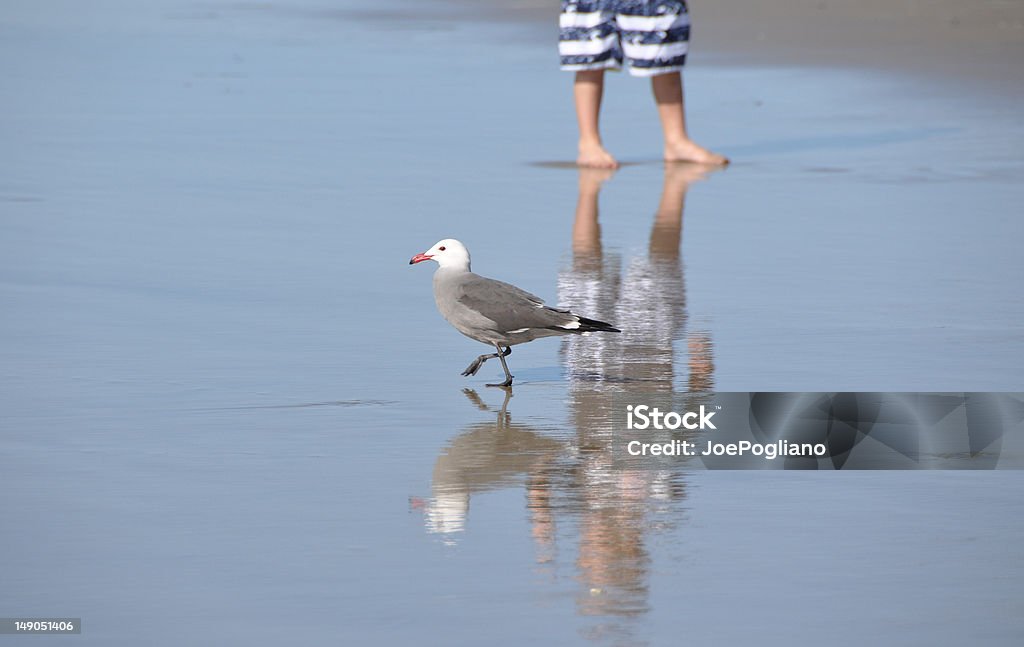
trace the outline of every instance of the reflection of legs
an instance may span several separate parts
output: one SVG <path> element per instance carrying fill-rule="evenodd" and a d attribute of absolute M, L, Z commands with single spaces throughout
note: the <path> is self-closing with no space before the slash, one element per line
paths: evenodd
<path fill-rule="evenodd" d="M 703 179 L 709 169 L 693 164 L 676 164 L 670 163 L 665 165 L 663 189 L 651 233 L 649 248 L 650 258 L 665 270 L 670 267 L 679 274 L 681 290 L 686 290 L 680 254 L 686 194 L 691 183 Z M 712 343 L 708 333 L 688 333 L 687 337 L 689 354 L 689 378 L 688 391 L 692 393 L 713 389 L 713 374 Z M 680 301 L 678 315 L 684 320 L 683 301 Z M 673 352 L 667 362 L 674 366 L 675 360 Z M 681 292 L 677 297 L 683 299 Z"/>
<path fill-rule="evenodd" d="M 586 70 L 575 73 L 574 94 L 580 138 L 577 164 L 581 166 L 604 168 L 616 168 L 619 164 L 603 146 L 599 130 L 599 118 L 604 86 L 604 70 Z"/>
<path fill-rule="evenodd" d="M 685 161 L 716 166 L 728 165 L 728 158 L 703 148 L 689 138 L 686 127 L 685 108 L 681 73 L 673 72 L 652 77 L 652 87 L 663 130 L 665 144 L 664 157 L 666 161 Z"/>
<path fill-rule="evenodd" d="M 578 556 L 576 562 L 583 590 L 577 598 L 578 614 L 590 616 L 604 616 L 624 613 L 623 609 L 634 609 L 646 606 L 648 572 L 650 559 L 644 545 L 644 533 L 648 526 L 645 520 L 649 505 L 646 498 L 645 482 L 650 479 L 651 473 L 634 470 L 616 470 L 612 473 L 617 477 L 590 481 L 584 490 L 583 513 L 580 523 Z"/>
<path fill-rule="evenodd" d="M 598 220 L 598 197 L 603 183 L 613 175 L 614 171 L 607 169 L 591 169 L 581 168 L 579 172 L 579 193 L 572 233 L 573 251 L 578 258 L 599 258 L 601 253 L 600 226 Z"/>
<path fill-rule="evenodd" d="M 462 374 L 464 376 L 470 376 L 475 375 L 486 361 L 493 358 L 501 357 L 503 365 L 505 364 L 504 357 L 511 353 L 511 347 L 507 347 L 503 353 L 500 347 L 496 345 L 498 353 L 488 354 L 482 355 L 476 358 L 465 370 Z M 506 367 L 506 373 L 508 372 Z"/>
<path fill-rule="evenodd" d="M 464 388 L 463 392 L 472 403 L 479 409 L 483 411 L 488 411 L 488 408 L 476 391 L 470 388 Z"/>
<path fill-rule="evenodd" d="M 679 257 L 685 197 L 690 183 L 704 178 L 705 172 L 700 166 L 681 164 L 667 164 L 665 168 L 663 190 L 651 234 L 649 245 L 649 251 L 652 257 L 675 259 Z"/>
<path fill-rule="evenodd" d="M 526 484 L 527 506 L 530 512 L 531 532 L 537 548 L 536 560 L 538 564 L 545 564 L 553 562 L 555 557 L 555 519 L 552 503 L 552 485 L 549 479 L 540 470 L 535 468 L 530 474 Z"/>
<path fill-rule="evenodd" d="M 689 376 L 688 391 L 692 393 L 713 391 L 714 385 L 714 369 L 712 344 L 709 333 L 695 331 L 688 336 L 689 363 Z"/>

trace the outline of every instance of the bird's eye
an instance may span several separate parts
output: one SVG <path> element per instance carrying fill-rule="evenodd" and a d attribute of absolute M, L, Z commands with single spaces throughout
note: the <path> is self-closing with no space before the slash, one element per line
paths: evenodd
<path fill-rule="evenodd" d="M 441 246 L 440 248 L 439 246 L 439 251 L 445 251 L 446 249 L 446 247 L 445 246 Z"/>

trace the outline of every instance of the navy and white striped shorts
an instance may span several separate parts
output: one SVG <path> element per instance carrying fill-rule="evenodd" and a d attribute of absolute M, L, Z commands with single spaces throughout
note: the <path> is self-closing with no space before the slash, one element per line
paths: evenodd
<path fill-rule="evenodd" d="M 682 1 L 656 0 L 561 0 L 559 49 L 561 69 L 572 71 L 620 68 L 625 60 L 633 76 L 652 76 L 681 70 L 684 65 L 688 47 L 690 24 L 686 3 Z"/>

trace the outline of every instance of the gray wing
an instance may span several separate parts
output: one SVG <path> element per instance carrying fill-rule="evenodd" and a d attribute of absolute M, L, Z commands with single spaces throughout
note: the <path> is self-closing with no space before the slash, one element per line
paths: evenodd
<path fill-rule="evenodd" d="M 506 332 L 532 328 L 546 328 L 563 325 L 577 319 L 566 310 L 561 310 L 545 306 L 540 298 L 510 284 L 478 276 L 474 274 L 461 281 L 456 292 L 456 299 L 462 305 L 495 322 L 497 331 Z"/>

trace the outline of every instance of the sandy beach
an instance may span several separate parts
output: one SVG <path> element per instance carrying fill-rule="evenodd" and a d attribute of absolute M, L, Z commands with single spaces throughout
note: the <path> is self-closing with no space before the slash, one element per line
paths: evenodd
<path fill-rule="evenodd" d="M 1024 3 L 1014 0 L 981 0 L 967 3 L 950 0 L 782 0 L 768 3 L 749 0 L 693 0 L 688 3 L 693 20 L 692 59 L 693 64 L 716 63 L 750 66 L 775 65 L 801 65 L 864 68 L 928 75 L 967 88 L 977 86 L 1016 97 L 1024 85 Z M 447 0 L 469 16 L 530 23 L 537 39 L 548 38 L 557 20 L 557 2 L 534 0 L 496 3 Z"/>
<path fill-rule="evenodd" d="M 661 161 L 662 134 L 647 82 L 620 73 L 609 80 L 602 115 L 604 140 L 624 165 L 618 172 L 577 170 L 571 75 L 557 70 L 555 2 L 223 0 L 7 0 L 0 11 L 0 507 L 5 516 L 0 554 L 0 617 L 78 617 L 82 635 L 5 641 L 92 646 L 395 644 L 494 645 L 829 644 L 833 645 L 1019 644 L 1024 631 L 1024 404 L 1024 307 L 1021 206 L 1024 202 L 1024 122 L 1020 119 L 1022 2 L 693 0 L 693 51 L 686 72 L 688 126 L 696 139 L 733 159 L 723 171 Z M 864 431 L 851 425 L 850 399 L 808 397 L 809 421 L 828 420 L 829 458 L 778 459 L 736 469 L 729 456 L 640 465 L 619 460 L 628 405 L 704 403 L 714 392 L 833 393 L 869 394 L 1011 392 L 977 417 L 935 395 L 943 424 L 986 432 L 935 437 L 918 414 Z M 493 360 L 474 377 L 459 374 L 485 347 L 459 334 L 436 312 L 429 265 L 408 260 L 447 236 L 465 242 L 475 270 L 620 328 L 622 334 L 538 340 L 514 348 L 512 391 L 488 388 L 502 370 Z M 714 438 L 661 435 L 651 442 Z"/>
<path fill-rule="evenodd" d="M 701 25 L 699 46 L 729 62 L 756 65 L 760 62 L 871 68 L 924 74 L 959 83 L 981 82 L 1010 95 L 1020 92 L 1022 76 L 1020 61 L 1024 59 L 1024 3 L 1014 0 L 985 0 L 967 3 L 948 0 L 785 0 L 769 3 L 734 0 L 695 0 L 692 4 L 695 23 Z"/>

